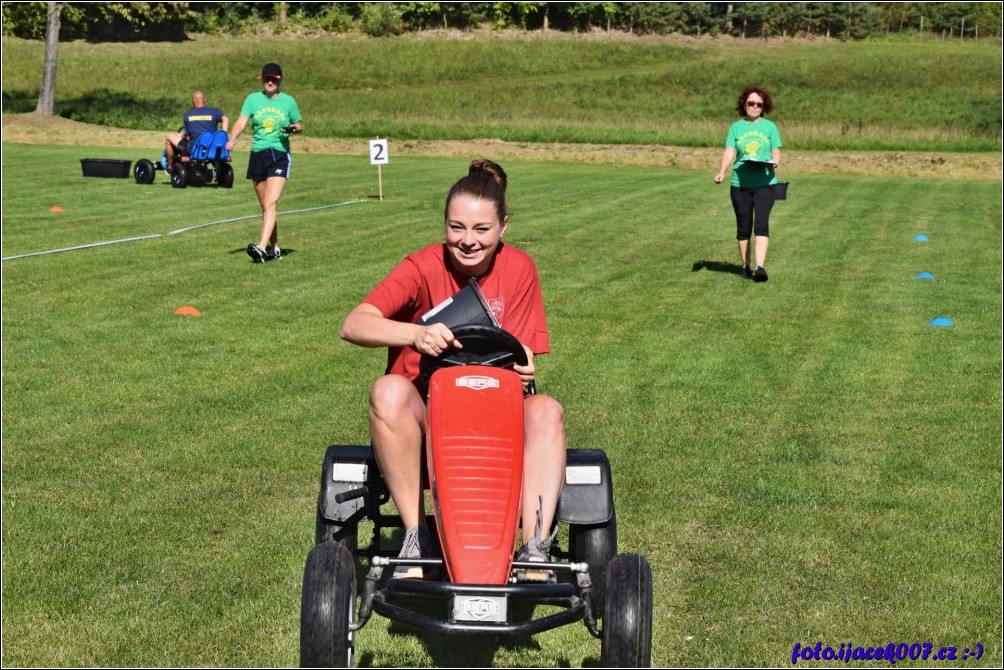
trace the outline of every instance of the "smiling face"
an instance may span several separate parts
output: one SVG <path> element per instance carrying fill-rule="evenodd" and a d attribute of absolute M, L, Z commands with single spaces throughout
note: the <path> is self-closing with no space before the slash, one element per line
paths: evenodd
<path fill-rule="evenodd" d="M 452 263 L 457 270 L 468 276 L 478 277 L 486 272 L 497 249 L 507 226 L 507 219 L 499 221 L 495 203 L 464 194 L 460 194 L 453 198 L 448 207 L 445 228 L 446 243 Z"/>

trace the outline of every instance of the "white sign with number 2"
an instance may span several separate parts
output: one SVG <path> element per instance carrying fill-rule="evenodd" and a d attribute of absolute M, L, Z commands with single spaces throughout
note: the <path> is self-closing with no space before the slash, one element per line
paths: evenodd
<path fill-rule="evenodd" d="M 389 162 L 388 144 L 386 139 L 376 139 L 369 142 L 371 164 L 377 165 L 388 164 Z"/>

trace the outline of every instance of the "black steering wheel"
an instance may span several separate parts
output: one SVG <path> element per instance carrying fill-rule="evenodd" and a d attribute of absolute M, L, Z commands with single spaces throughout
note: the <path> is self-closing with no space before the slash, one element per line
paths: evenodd
<path fill-rule="evenodd" d="M 511 334 L 497 327 L 478 324 L 464 324 L 451 328 L 451 332 L 462 345 L 462 350 L 451 347 L 438 356 L 423 354 L 420 361 L 420 377 L 427 382 L 432 373 L 441 368 L 465 365 L 483 365 L 511 369 L 515 365 L 528 365 L 528 358 L 522 344 Z"/>

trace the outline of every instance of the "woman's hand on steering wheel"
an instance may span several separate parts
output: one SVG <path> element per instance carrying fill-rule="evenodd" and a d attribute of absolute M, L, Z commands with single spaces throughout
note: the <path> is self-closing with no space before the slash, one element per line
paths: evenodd
<path fill-rule="evenodd" d="M 484 365 L 510 369 L 518 368 L 524 372 L 520 377 L 532 379 L 533 365 L 530 359 L 531 353 L 511 334 L 499 328 L 482 324 L 462 324 L 450 329 L 440 324 L 433 324 L 416 332 L 415 348 L 425 345 L 419 365 L 420 378 L 427 380 L 439 368 L 466 365 Z M 426 353 L 442 346 L 450 339 L 449 346 L 439 354 Z"/>
<path fill-rule="evenodd" d="M 524 385 L 533 382 L 535 373 L 534 354 L 527 346 L 522 344 L 527 356 L 527 365 L 519 365 L 517 364 L 513 366 L 513 371 L 517 373 Z"/>
<path fill-rule="evenodd" d="M 435 323 L 429 326 L 420 326 L 412 346 L 422 354 L 432 356 L 439 356 L 451 347 L 462 348 L 462 344 L 454 337 L 452 332 L 444 325 L 440 323 Z"/>

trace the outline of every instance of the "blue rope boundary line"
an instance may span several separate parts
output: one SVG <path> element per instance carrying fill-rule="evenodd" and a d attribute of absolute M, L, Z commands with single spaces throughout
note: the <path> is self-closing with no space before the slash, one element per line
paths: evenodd
<path fill-rule="evenodd" d="M 98 242 L 74 246 L 4 257 L 0 260 L 4 261 L 84 249 L 162 237 L 166 234 L 153 234 Z M 216 225 L 250 219 L 260 218 L 261 214 L 254 214 L 189 226 L 168 232 L 166 235 L 175 235 L 201 228 Z M 354 204 L 368 202 L 368 200 L 352 200 L 344 202 L 308 208 L 280 212 L 276 215 L 284 216 L 322 210 Z"/>

